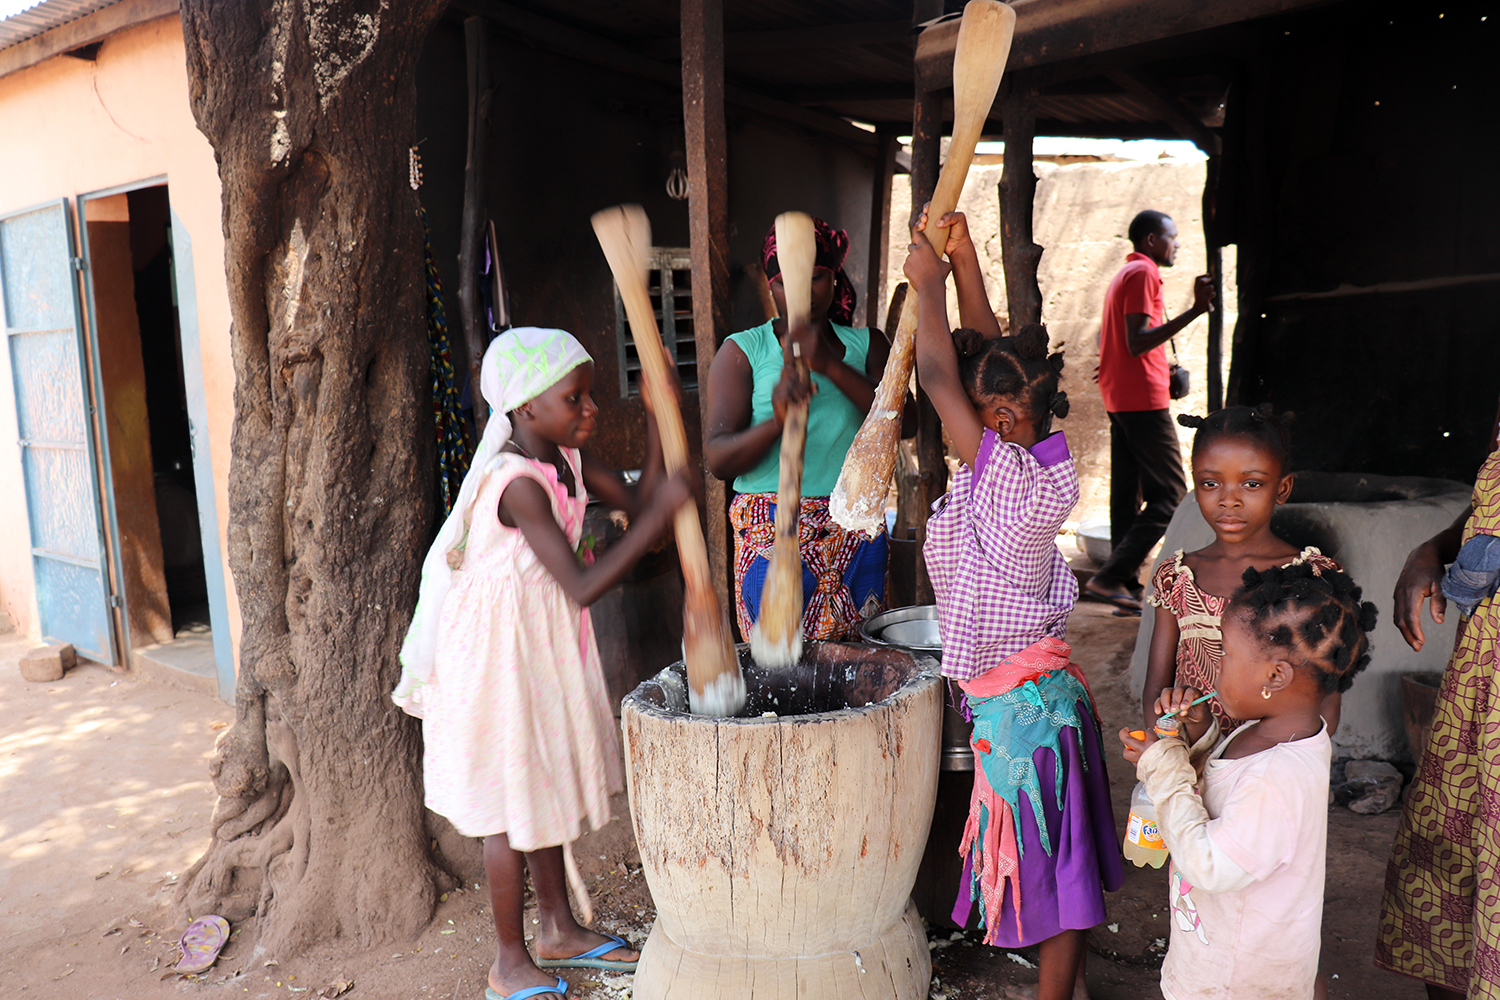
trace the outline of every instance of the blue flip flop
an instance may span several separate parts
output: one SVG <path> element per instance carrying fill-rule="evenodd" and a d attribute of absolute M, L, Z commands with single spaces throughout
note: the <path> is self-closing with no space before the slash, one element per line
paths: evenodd
<path fill-rule="evenodd" d="M 538 959 L 536 963 L 539 968 L 585 967 L 618 972 L 635 972 L 638 961 L 606 960 L 602 956 L 621 948 L 629 949 L 630 945 L 623 938 L 609 934 L 606 941 L 592 949 L 571 958 L 561 959 Z"/>
<path fill-rule="evenodd" d="M 569 987 L 568 983 L 559 977 L 554 985 L 527 988 L 505 996 L 500 995 L 492 988 L 486 987 L 485 1000 L 524 1000 L 548 994 L 564 995 Z"/>

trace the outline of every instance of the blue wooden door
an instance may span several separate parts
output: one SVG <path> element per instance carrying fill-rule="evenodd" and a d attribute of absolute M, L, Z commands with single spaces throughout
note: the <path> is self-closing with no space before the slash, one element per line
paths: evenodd
<path fill-rule="evenodd" d="M 48 639 L 72 643 L 80 653 L 104 663 L 114 663 L 113 623 L 101 525 L 97 456 L 83 359 L 87 349 L 79 324 L 78 286 L 74 274 L 74 243 L 65 200 L 0 218 L 0 299 L 13 377 L 41 633 Z"/>

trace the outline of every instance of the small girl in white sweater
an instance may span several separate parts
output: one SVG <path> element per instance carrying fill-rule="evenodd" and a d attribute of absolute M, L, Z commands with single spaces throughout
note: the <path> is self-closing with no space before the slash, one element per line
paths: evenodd
<path fill-rule="evenodd" d="M 1260 571 L 1248 569 L 1225 611 L 1217 697 L 1231 717 L 1248 721 L 1223 740 L 1206 706 L 1185 707 L 1201 693 L 1185 687 L 1164 689 L 1156 700 L 1155 713 L 1178 712 L 1187 739 L 1139 739 L 1122 729 L 1126 760 L 1133 761 L 1155 807 L 1163 839 L 1171 852 L 1170 893 L 1173 927 L 1160 985 L 1167 1000 L 1244 997 L 1260 1000 L 1307 1000 L 1320 993 L 1317 974 L 1324 884 L 1331 741 L 1319 708 L 1328 693 L 1345 691 L 1370 659 L 1367 633 L 1375 626 L 1376 610 L 1345 572 L 1296 563 Z"/>

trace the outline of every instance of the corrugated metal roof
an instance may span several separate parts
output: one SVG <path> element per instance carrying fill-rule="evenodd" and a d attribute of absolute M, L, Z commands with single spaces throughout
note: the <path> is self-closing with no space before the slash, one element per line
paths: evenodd
<path fill-rule="evenodd" d="M 31 7 L 0 20 L 0 48 L 5 48 L 26 40 L 66 23 L 112 5 L 118 0 L 45 0 Z"/>

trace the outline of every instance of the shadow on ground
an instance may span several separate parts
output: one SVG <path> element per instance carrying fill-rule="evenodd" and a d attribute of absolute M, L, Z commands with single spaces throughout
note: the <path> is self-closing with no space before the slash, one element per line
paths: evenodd
<path fill-rule="evenodd" d="M 0 635 L 0 802 L 0 996 L 62 1000 L 84 997 L 126 1000 L 191 997 L 317 998 L 348 982 L 350 1000 L 406 1000 L 429 997 L 480 1000 L 494 947 L 486 893 L 472 882 L 443 899 L 431 927 L 417 940 L 373 952 L 338 943 L 304 956 L 270 956 L 253 951 L 254 922 L 238 928 L 214 969 L 188 980 L 171 973 L 180 927 L 171 924 L 170 898 L 177 877 L 204 851 L 214 799 L 206 768 L 215 738 L 232 719 L 232 709 L 210 696 L 172 689 L 86 663 L 53 684 L 28 684 L 15 667 L 26 642 Z M 1337 807 L 1330 814 L 1328 884 L 1324 923 L 1323 963 L 1332 1000 L 1419 1000 L 1421 986 L 1374 969 L 1371 956 L 1386 855 L 1395 830 L 1396 813 L 1364 818 Z M 1164 872 L 1127 866 L 1127 884 L 1108 899 L 1109 923 L 1091 932 L 1088 978 L 1094 1000 L 1139 1000 L 1159 996 L 1156 970 L 1168 931 Z M 600 915 L 595 925 L 641 943 L 655 918 L 621 795 L 611 825 L 581 840 L 575 852 Z M 1069 640 L 1095 694 L 1108 748 L 1116 744 L 1112 734 L 1138 714 L 1125 683 L 1136 620 L 1114 618 L 1105 606 L 1082 604 L 1070 619 Z M 977 935 L 932 934 L 935 999 L 966 1000 L 1003 997 L 1005 988 L 1035 981 L 1035 951 L 1008 953 L 977 944 Z M 577 997 L 629 997 L 630 976 L 566 969 Z M 1122 828 L 1134 779 L 1121 758 L 1109 760 L 1117 824 Z"/>

